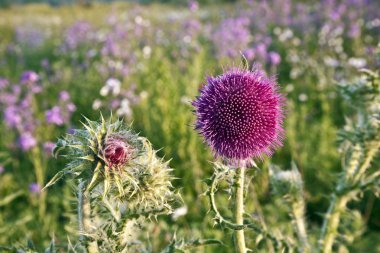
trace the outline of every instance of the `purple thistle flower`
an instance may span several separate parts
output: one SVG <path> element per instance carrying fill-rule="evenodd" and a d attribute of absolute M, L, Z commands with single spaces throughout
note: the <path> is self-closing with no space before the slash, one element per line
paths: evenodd
<path fill-rule="evenodd" d="M 261 158 L 265 155 L 271 156 L 275 148 L 282 145 L 283 133 L 282 122 L 283 124 L 283 96 L 278 93 L 278 86 L 273 78 L 268 78 L 262 71 L 255 67 L 253 71 L 235 68 L 217 77 L 209 77 L 206 85 L 202 88 L 200 96 L 193 102 L 197 119 L 196 124 L 196 128 L 204 138 L 206 143 L 211 147 L 216 156 L 220 156 L 228 159 L 232 162 L 249 159 L 253 157 Z"/>
<path fill-rule="evenodd" d="M 19 138 L 19 144 L 22 150 L 25 151 L 29 150 L 38 144 L 37 143 L 36 139 L 32 136 L 32 134 L 28 132 L 26 132 L 22 134 L 21 135 Z"/>

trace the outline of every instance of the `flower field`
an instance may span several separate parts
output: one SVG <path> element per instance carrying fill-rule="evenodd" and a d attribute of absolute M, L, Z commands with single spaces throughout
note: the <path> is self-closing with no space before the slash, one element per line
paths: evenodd
<path fill-rule="evenodd" d="M 61 1 L 17 5 L 5 0 L 0 9 L 0 252 L 246 252 L 246 248 L 256 252 L 380 252 L 380 154 L 380 14 L 380 2 L 375 0 L 316 1 L 277 0 L 259 1 L 239 1 L 119 2 L 85 2 L 56 5 Z"/>

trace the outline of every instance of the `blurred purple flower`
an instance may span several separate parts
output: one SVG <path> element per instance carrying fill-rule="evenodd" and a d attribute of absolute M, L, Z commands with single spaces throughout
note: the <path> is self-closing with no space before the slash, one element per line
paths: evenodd
<path fill-rule="evenodd" d="M 211 39 L 216 47 L 217 51 L 219 57 L 226 57 L 234 58 L 240 55 L 240 52 L 244 51 L 247 48 L 250 41 L 249 19 L 241 17 L 234 19 L 230 18 L 222 21 L 219 27 L 216 32 L 212 35 Z"/>
<path fill-rule="evenodd" d="M 69 100 L 70 98 L 70 96 L 68 92 L 66 91 L 61 91 L 59 94 L 59 100 L 65 102 Z"/>
<path fill-rule="evenodd" d="M 41 186 L 37 183 L 31 183 L 29 186 L 29 190 L 31 193 L 38 194 L 41 192 Z"/>
<path fill-rule="evenodd" d="M 20 81 L 22 84 L 33 83 L 37 82 L 39 79 L 39 78 L 38 74 L 32 71 L 26 71 L 24 72 L 23 72 L 21 76 Z"/>
<path fill-rule="evenodd" d="M 5 170 L 3 166 L 1 164 L 0 166 L 0 174 L 2 174 Z"/>
<path fill-rule="evenodd" d="M 26 132 L 22 134 L 21 135 L 19 138 L 19 144 L 21 148 L 23 151 L 27 151 L 31 149 L 32 148 L 37 145 L 37 141 L 36 140 L 32 135 L 31 133 L 27 132 Z"/>
<path fill-rule="evenodd" d="M 3 89 L 9 85 L 9 81 L 7 79 L 3 78 L 0 77 L 0 90 Z"/>
<path fill-rule="evenodd" d="M 256 45 L 255 50 L 256 55 L 264 59 L 266 59 L 267 53 L 267 45 L 263 43 L 260 43 Z"/>
<path fill-rule="evenodd" d="M 72 112 L 76 111 L 76 107 L 75 104 L 71 103 L 68 103 L 66 106 L 66 110 L 67 108 L 68 112 L 72 113 Z"/>
<path fill-rule="evenodd" d="M 269 53 L 269 62 L 273 65 L 278 65 L 281 61 L 281 57 L 277 52 L 273 52 L 273 51 Z"/>
<path fill-rule="evenodd" d="M 15 127 L 21 124 L 22 120 L 22 119 L 20 115 L 18 107 L 14 106 L 8 106 L 4 111 L 4 119 L 6 123 L 9 127 Z"/>
<path fill-rule="evenodd" d="M 66 46 L 70 49 L 74 49 L 81 45 L 82 44 L 88 42 L 88 40 L 92 39 L 91 37 L 93 28 L 91 24 L 87 22 L 83 21 L 78 21 L 75 23 L 67 29 L 65 36 L 65 42 Z"/>
<path fill-rule="evenodd" d="M 351 38 L 356 38 L 360 36 L 361 32 L 360 25 L 356 23 L 353 23 L 350 27 L 349 31 L 348 32 L 348 36 Z"/>
<path fill-rule="evenodd" d="M 190 0 L 189 3 L 188 8 L 189 6 L 190 11 L 197 11 L 199 8 L 199 4 L 198 2 L 194 0 Z"/>
<path fill-rule="evenodd" d="M 253 60 L 255 56 L 255 50 L 253 48 L 249 48 L 245 50 L 244 51 L 243 55 L 249 60 Z"/>
<path fill-rule="evenodd" d="M 46 155 L 51 156 L 52 154 L 52 152 L 55 146 L 55 143 L 48 141 L 49 142 L 45 142 L 43 145 L 43 149 Z"/>
<path fill-rule="evenodd" d="M 48 36 L 48 34 L 34 25 L 28 24 L 27 25 L 17 26 L 15 33 L 15 38 L 17 43 L 22 45 L 23 46 L 31 47 L 34 48 L 42 46 Z"/>
<path fill-rule="evenodd" d="M 65 123 L 64 118 L 62 114 L 61 108 L 59 106 L 55 106 L 49 110 L 47 110 L 45 114 L 46 120 L 49 123 L 58 125 L 62 125 Z"/>

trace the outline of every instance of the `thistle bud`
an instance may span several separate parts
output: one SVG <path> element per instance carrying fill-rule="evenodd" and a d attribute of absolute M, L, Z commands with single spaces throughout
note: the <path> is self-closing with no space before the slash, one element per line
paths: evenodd
<path fill-rule="evenodd" d="M 271 183 L 276 194 L 282 196 L 298 196 L 302 195 L 303 186 L 303 182 L 300 174 L 298 170 L 294 164 L 293 163 L 292 170 L 284 171 L 278 171 L 276 167 L 272 167 L 271 170 Z"/>

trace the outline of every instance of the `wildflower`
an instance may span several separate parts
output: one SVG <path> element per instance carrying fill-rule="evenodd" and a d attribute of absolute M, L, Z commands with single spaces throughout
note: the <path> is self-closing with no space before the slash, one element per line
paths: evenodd
<path fill-rule="evenodd" d="M 62 125 L 65 123 L 64 118 L 62 114 L 61 108 L 59 106 L 55 106 L 49 110 L 47 110 L 45 114 L 46 120 L 49 123 L 58 125 Z"/>
<path fill-rule="evenodd" d="M 21 76 L 20 81 L 22 84 L 35 83 L 39 80 L 39 78 L 38 74 L 32 71 L 27 71 L 23 72 Z"/>
<path fill-rule="evenodd" d="M 120 93 L 121 83 L 118 79 L 112 78 L 111 78 L 107 80 L 105 86 L 104 85 L 100 91 L 100 94 L 103 96 L 107 96 L 111 91 L 114 96 L 115 96 L 119 94 Z"/>
<path fill-rule="evenodd" d="M 9 127 L 15 127 L 22 123 L 22 118 L 19 113 L 19 110 L 17 106 L 8 106 L 4 111 L 4 119 L 6 123 Z"/>
<path fill-rule="evenodd" d="M 269 55 L 269 60 L 272 65 L 278 65 L 281 61 L 281 56 L 276 52 L 270 52 Z"/>
<path fill-rule="evenodd" d="M 27 132 L 26 132 L 22 134 L 21 135 L 19 138 L 19 144 L 21 148 L 23 151 L 27 151 L 31 149 L 32 148 L 37 145 L 37 141 L 36 140 L 32 135 L 31 133 Z"/>
<path fill-rule="evenodd" d="M 2 174 L 5 170 L 3 166 L 1 164 L 0 166 L 0 174 Z"/>
<path fill-rule="evenodd" d="M 3 89 L 9 85 L 9 81 L 6 79 L 0 77 L 0 90 Z"/>
<path fill-rule="evenodd" d="M 216 156 L 220 156 L 234 161 L 241 160 L 245 160 L 254 157 L 262 158 L 263 154 L 271 155 L 274 149 L 282 144 L 283 132 L 282 124 L 283 120 L 283 113 L 282 109 L 283 99 L 282 95 L 278 93 L 278 87 L 274 79 L 267 78 L 263 72 L 256 68 L 252 71 L 235 68 L 217 77 L 209 77 L 206 85 L 202 88 L 200 96 L 193 102 L 197 119 L 196 124 L 196 128 L 204 138 L 206 143 L 211 147 Z"/>
<path fill-rule="evenodd" d="M 59 100 L 65 102 L 70 100 L 70 96 L 68 92 L 66 91 L 61 91 L 59 94 Z"/>
<path fill-rule="evenodd" d="M 32 193 L 37 194 L 41 192 L 41 186 L 37 183 L 31 183 L 29 186 L 29 191 Z"/>

